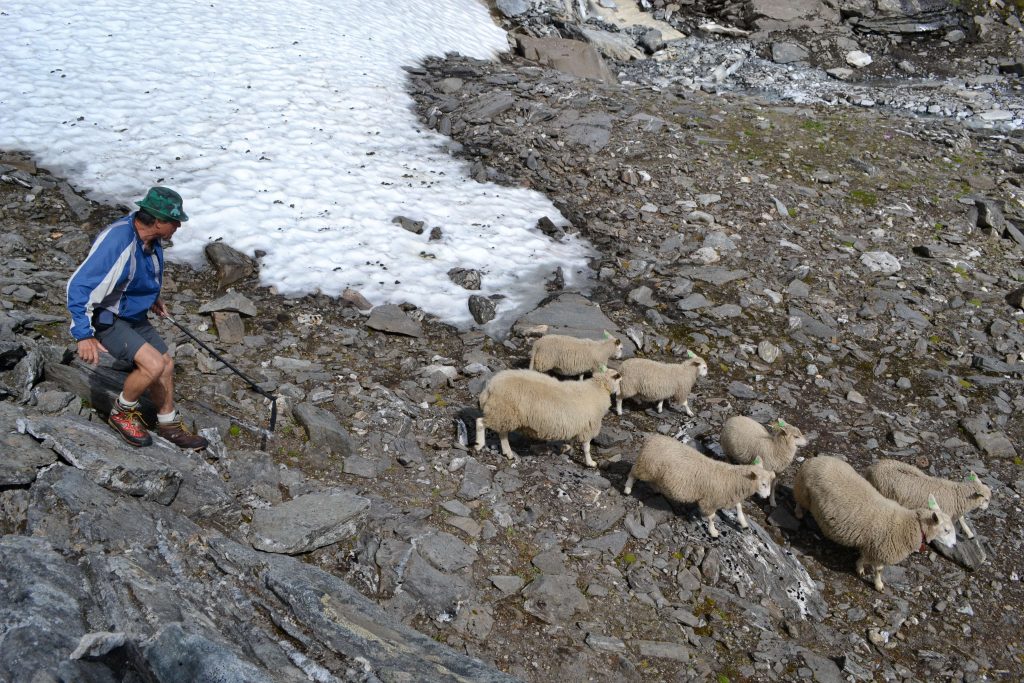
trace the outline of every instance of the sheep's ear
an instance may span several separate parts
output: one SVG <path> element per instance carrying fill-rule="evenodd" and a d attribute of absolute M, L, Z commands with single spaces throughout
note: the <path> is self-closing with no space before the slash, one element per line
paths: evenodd
<path fill-rule="evenodd" d="M 777 427 L 782 428 L 786 427 L 786 423 L 783 419 L 779 418 L 777 421 Z"/>
<path fill-rule="evenodd" d="M 748 478 L 752 480 L 756 480 L 758 476 L 756 472 L 751 471 L 747 474 Z"/>
<path fill-rule="evenodd" d="M 937 524 L 941 522 L 940 521 L 939 516 L 937 512 L 933 512 L 932 515 L 932 521 Z"/>
<path fill-rule="evenodd" d="M 612 338 L 612 336 L 607 330 L 603 330 L 603 339 L 607 340 Z"/>
<path fill-rule="evenodd" d="M 691 350 L 687 350 L 687 357 L 688 359 L 692 359 L 696 357 L 696 354 Z"/>
<path fill-rule="evenodd" d="M 975 472 L 971 470 L 966 479 L 966 481 L 973 483 L 978 483 L 979 479 Z"/>
<path fill-rule="evenodd" d="M 753 459 L 752 465 L 759 466 L 764 466 L 760 457 L 755 457 L 754 461 Z"/>
<path fill-rule="evenodd" d="M 608 368 L 604 365 L 603 364 L 598 367 L 598 371 L 601 373 L 606 373 Z"/>
<path fill-rule="evenodd" d="M 939 506 L 933 494 L 929 494 L 927 505 L 930 510 L 937 511 L 939 510 Z"/>

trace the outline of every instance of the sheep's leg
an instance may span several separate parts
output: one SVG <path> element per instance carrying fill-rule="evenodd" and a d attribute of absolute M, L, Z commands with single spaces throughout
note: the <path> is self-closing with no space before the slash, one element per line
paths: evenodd
<path fill-rule="evenodd" d="M 625 495 L 630 495 L 634 484 L 635 480 L 631 472 L 627 478 L 624 487 L 623 491 Z"/>
<path fill-rule="evenodd" d="M 664 400 L 662 400 L 657 403 L 657 407 L 656 409 L 658 414 L 662 414 L 663 408 Z"/>
<path fill-rule="evenodd" d="M 623 411 L 622 410 L 623 400 L 621 395 L 616 395 L 616 411 L 617 415 L 621 416 Z"/>
<path fill-rule="evenodd" d="M 485 444 L 485 429 L 483 417 L 478 417 L 476 420 L 476 436 L 475 451 L 479 452 L 482 450 Z"/>
<path fill-rule="evenodd" d="M 584 379 L 585 373 L 579 375 L 578 380 L 581 381 Z"/>
<path fill-rule="evenodd" d="M 708 528 L 709 533 L 712 538 L 719 538 L 719 532 L 715 526 L 714 522 L 716 513 L 713 512 L 712 514 L 706 517 Z"/>
<path fill-rule="evenodd" d="M 773 508 L 777 506 L 775 496 L 776 488 L 778 481 L 777 477 L 772 480 L 770 488 L 769 506 Z"/>
<path fill-rule="evenodd" d="M 512 450 L 508 440 L 508 432 L 499 432 L 499 436 L 501 447 L 501 452 L 508 460 L 515 461 L 517 460 L 517 456 Z"/>
<path fill-rule="evenodd" d="M 736 507 L 737 515 L 738 520 L 741 527 L 745 529 L 749 528 L 748 522 L 744 514 L 741 503 L 738 503 Z"/>
<path fill-rule="evenodd" d="M 879 592 L 884 592 L 884 585 L 882 581 L 881 574 L 882 576 L 883 565 L 874 565 L 874 588 Z"/>
<path fill-rule="evenodd" d="M 794 517 L 799 520 L 803 519 L 805 512 L 803 507 L 798 503 L 794 503 Z"/>
<path fill-rule="evenodd" d="M 968 525 L 965 515 L 959 518 L 959 522 L 962 528 L 968 539 L 972 539 L 975 537 L 975 533 L 973 531 Z"/>
<path fill-rule="evenodd" d="M 856 569 L 857 575 L 863 577 L 866 573 L 869 566 L 863 557 L 859 557 L 856 563 Z"/>
<path fill-rule="evenodd" d="M 687 399 L 686 401 L 684 401 L 682 405 L 684 409 L 688 416 L 692 417 L 695 415 L 694 414 L 689 405 L 689 403 Z"/>
<path fill-rule="evenodd" d="M 583 452 L 586 466 L 596 468 L 598 464 L 591 458 L 590 444 L 590 440 L 586 440 L 588 441 L 583 442 Z"/>

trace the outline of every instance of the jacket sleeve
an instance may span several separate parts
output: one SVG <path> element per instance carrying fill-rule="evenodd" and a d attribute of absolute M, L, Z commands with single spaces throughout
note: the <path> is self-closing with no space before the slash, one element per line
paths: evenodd
<path fill-rule="evenodd" d="M 77 340 L 93 337 L 95 332 L 91 323 L 94 308 L 108 296 L 126 276 L 125 267 L 134 245 L 132 240 L 125 244 L 116 231 L 110 230 L 100 235 L 86 259 L 69 279 L 67 286 L 67 305 L 72 321 L 70 331 L 72 336 Z"/>

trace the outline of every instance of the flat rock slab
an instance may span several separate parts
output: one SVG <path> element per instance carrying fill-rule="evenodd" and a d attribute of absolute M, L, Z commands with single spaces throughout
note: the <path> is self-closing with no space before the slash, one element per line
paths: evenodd
<path fill-rule="evenodd" d="M 419 553 L 435 567 L 443 572 L 453 572 L 472 564 L 477 559 L 477 551 L 450 533 L 438 531 L 417 539 L 415 545 Z"/>
<path fill-rule="evenodd" d="M 171 504 L 177 494 L 183 478 L 182 473 L 145 454 L 149 449 L 164 448 L 158 445 L 142 448 L 135 448 L 124 445 L 107 425 L 90 422 L 78 417 L 56 416 L 46 417 L 18 418 L 17 429 L 43 442 L 43 446 L 53 450 L 73 466 L 85 472 L 89 479 L 109 490 L 150 500 L 165 505 Z"/>
<path fill-rule="evenodd" d="M 142 654 L 156 679 L 162 683 L 190 683 L 196 681 L 215 681 L 219 683 L 272 683 L 273 679 L 255 666 L 240 659 L 234 652 L 200 634 L 187 632 L 176 622 L 163 628 L 161 632 L 142 648 Z"/>
<path fill-rule="evenodd" d="M 84 602 L 88 602 L 88 595 L 84 593 L 85 580 L 78 566 L 65 560 L 45 539 L 25 536 L 8 535 L 0 537 L 0 581 L 4 597 L 0 602 L 0 681 L 65 680 L 107 680 L 92 677 L 99 667 L 86 662 L 68 660 L 68 656 L 87 629 L 82 618 Z"/>
<path fill-rule="evenodd" d="M 636 348 L 628 338 L 617 330 L 614 323 L 603 313 L 598 305 L 575 293 L 564 293 L 533 310 L 517 320 L 513 327 L 513 331 L 520 334 L 543 325 L 547 328 L 546 334 L 560 334 L 589 339 L 601 340 L 605 330 L 623 341 L 623 358 L 632 357 Z"/>
<path fill-rule="evenodd" d="M 53 450 L 40 445 L 37 441 L 25 434 L 11 433 L 3 433 L 0 437 L 0 452 L 4 453 L 0 461 L 0 487 L 11 486 L 24 486 L 32 483 L 36 478 L 38 469 L 46 466 L 56 461 L 57 455 Z"/>
<path fill-rule="evenodd" d="M 200 307 L 199 313 L 229 312 L 233 312 L 252 317 L 257 315 L 257 309 L 255 304 L 249 299 L 239 292 L 229 292 L 219 298 Z"/>
<path fill-rule="evenodd" d="M 522 594 L 527 598 L 524 604 L 524 610 L 549 624 L 557 624 L 565 622 L 577 612 L 589 610 L 589 605 L 585 597 L 576 586 L 576 577 L 572 575 L 541 575 L 522 590 Z"/>
<path fill-rule="evenodd" d="M 268 552 L 292 555 L 307 552 L 339 541 L 356 533 L 358 523 L 370 506 L 370 500 L 346 491 L 337 490 L 332 492 L 308 494 L 269 508 L 255 510 L 250 527 L 249 539 L 254 548 Z"/>
<path fill-rule="evenodd" d="M 976 536 L 973 540 L 962 537 L 958 538 L 955 546 L 951 548 L 937 541 L 930 542 L 930 547 L 944 557 L 957 563 L 969 570 L 973 571 L 981 567 L 987 559 L 988 555 L 987 550 L 991 550 L 981 536 Z"/>
<path fill-rule="evenodd" d="M 410 317 L 397 305 L 389 304 L 375 307 L 366 322 L 367 327 L 378 331 L 415 337 L 421 337 L 423 333 L 422 325 Z"/>

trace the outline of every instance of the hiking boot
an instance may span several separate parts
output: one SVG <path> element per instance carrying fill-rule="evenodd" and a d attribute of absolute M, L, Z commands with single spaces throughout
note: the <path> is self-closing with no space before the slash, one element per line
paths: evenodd
<path fill-rule="evenodd" d="M 205 449 L 208 445 L 208 441 L 204 437 L 194 434 L 185 427 L 183 418 L 179 417 L 175 421 L 168 423 L 162 423 L 157 426 L 157 434 L 182 449 L 199 450 Z"/>
<path fill-rule="evenodd" d="M 148 446 L 152 444 L 152 438 L 145 425 L 140 412 L 137 408 L 123 409 L 115 408 L 108 417 L 108 424 L 128 443 L 137 447 Z"/>

